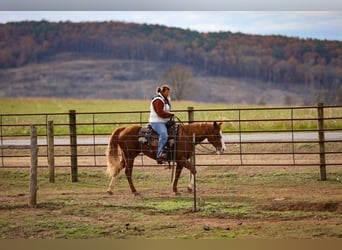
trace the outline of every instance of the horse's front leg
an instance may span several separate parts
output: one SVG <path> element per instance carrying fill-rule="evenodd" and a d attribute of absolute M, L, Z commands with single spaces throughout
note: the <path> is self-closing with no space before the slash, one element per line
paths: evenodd
<path fill-rule="evenodd" d="M 188 186 L 187 187 L 188 192 L 191 193 L 192 193 L 192 192 L 194 188 L 194 178 L 196 174 L 196 172 L 197 172 L 195 167 L 190 161 L 186 161 L 186 165 L 185 167 L 190 170 L 191 175 L 190 182 Z"/>
<path fill-rule="evenodd" d="M 181 194 L 178 191 L 177 186 L 180 175 L 183 167 L 188 168 L 191 173 L 191 180 L 189 185 L 188 186 L 188 191 L 191 192 L 192 192 L 194 184 L 193 185 L 194 180 L 193 177 L 196 173 L 196 170 L 194 166 L 191 162 L 186 159 L 183 159 L 179 161 L 178 160 L 177 165 L 175 175 L 173 182 L 173 192 L 177 195 Z"/>
<path fill-rule="evenodd" d="M 195 178 L 194 174 L 191 174 L 189 186 L 188 184 L 187 189 L 190 194 L 191 193 L 193 192 L 194 188 L 194 176 Z"/>
<path fill-rule="evenodd" d="M 193 176 L 194 175 L 196 174 L 196 169 L 195 167 L 190 161 L 186 160 L 185 162 L 184 160 L 185 168 L 187 168 Z"/>
<path fill-rule="evenodd" d="M 183 166 L 181 164 L 177 163 L 177 164 L 174 177 L 173 180 L 173 191 L 176 196 L 178 196 L 181 194 L 178 191 L 177 184 L 178 186 L 178 181 L 182 171 Z"/>

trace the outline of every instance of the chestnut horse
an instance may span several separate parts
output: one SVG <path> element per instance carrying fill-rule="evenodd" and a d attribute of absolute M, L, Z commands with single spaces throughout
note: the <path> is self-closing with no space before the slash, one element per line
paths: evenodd
<path fill-rule="evenodd" d="M 143 144 L 138 141 L 139 133 L 141 126 L 130 126 L 128 127 L 121 127 L 114 130 L 110 137 L 106 153 L 107 159 L 107 173 L 111 178 L 109 189 L 107 190 L 108 194 L 113 194 L 114 187 L 120 171 L 125 168 L 125 173 L 131 190 L 133 194 L 139 194 L 135 188 L 132 179 L 132 174 L 134 159 L 141 153 L 153 159 L 156 159 L 157 146 Z M 206 139 L 216 148 L 216 153 L 219 154 L 225 150 L 225 145 L 223 141 L 221 127 L 222 123 L 215 122 L 195 123 L 197 122 L 186 125 L 179 125 L 177 137 L 175 141 L 175 149 L 174 160 L 176 163 L 176 168 L 172 186 L 173 186 L 173 192 L 178 196 L 177 184 L 183 167 L 187 168 L 194 176 L 196 173 L 196 169 L 190 161 L 193 152 L 194 142 L 195 138 L 195 144 L 200 143 Z M 189 185 L 189 191 L 191 191 L 191 187 Z M 119 149 L 121 154 L 121 160 L 120 158 Z"/>

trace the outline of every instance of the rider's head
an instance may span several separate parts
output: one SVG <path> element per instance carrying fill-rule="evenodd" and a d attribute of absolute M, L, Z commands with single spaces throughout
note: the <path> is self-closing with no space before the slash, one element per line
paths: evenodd
<path fill-rule="evenodd" d="M 170 87 L 166 84 L 162 84 L 162 85 L 157 87 L 156 92 L 157 94 L 160 93 L 165 97 L 168 97 L 170 93 Z"/>

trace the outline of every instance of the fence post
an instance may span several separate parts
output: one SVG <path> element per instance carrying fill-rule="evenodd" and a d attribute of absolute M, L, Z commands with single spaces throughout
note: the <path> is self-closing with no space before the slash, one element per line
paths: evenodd
<path fill-rule="evenodd" d="M 196 174 L 192 174 L 193 184 L 193 195 L 194 193 L 193 202 L 194 202 L 193 207 L 193 211 L 196 212 L 197 210 L 197 195 L 196 178 Z M 196 161 L 195 156 L 196 152 L 195 148 L 196 144 L 195 132 L 193 135 L 193 150 L 191 160 L 194 170 L 196 167 Z"/>
<path fill-rule="evenodd" d="M 0 145 L 3 145 L 3 131 L 2 120 L 3 120 L 2 118 L 2 114 L 0 114 Z M 3 149 L 1 146 L 1 166 L 4 167 L 4 156 Z"/>
<path fill-rule="evenodd" d="M 188 119 L 189 123 L 192 123 L 194 120 L 194 108 L 192 107 L 188 107 Z"/>
<path fill-rule="evenodd" d="M 72 182 L 76 182 L 78 181 L 77 174 L 77 167 L 78 169 L 77 162 L 77 142 L 76 123 L 76 111 L 74 110 L 70 110 L 69 113 L 69 120 L 70 138 L 70 142 L 71 162 L 71 178 Z"/>
<path fill-rule="evenodd" d="M 324 125 L 324 104 L 322 103 L 318 103 L 318 129 L 319 141 L 320 161 L 320 180 L 326 180 L 326 168 L 325 149 L 325 144 Z"/>
<path fill-rule="evenodd" d="M 53 121 L 48 121 L 47 139 L 48 153 L 48 161 L 49 177 L 49 181 L 50 183 L 54 183 L 55 181 L 55 173 L 54 164 L 55 166 L 54 157 L 54 134 Z"/>
<path fill-rule="evenodd" d="M 34 208 L 36 207 L 37 203 L 37 175 L 38 157 L 38 153 L 37 134 L 37 130 L 35 126 L 31 124 L 30 128 L 30 132 L 31 138 L 30 137 L 31 143 L 31 163 L 30 174 L 29 195 L 29 199 L 28 203 L 29 207 Z"/>

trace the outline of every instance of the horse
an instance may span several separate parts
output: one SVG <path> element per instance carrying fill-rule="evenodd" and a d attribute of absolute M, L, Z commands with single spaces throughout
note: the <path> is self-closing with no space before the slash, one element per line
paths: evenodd
<path fill-rule="evenodd" d="M 136 195 L 139 195 L 133 183 L 132 176 L 134 160 L 140 153 L 142 153 L 152 159 L 156 159 L 157 151 L 157 145 L 146 145 L 139 142 L 139 132 L 142 127 L 137 125 L 116 128 L 112 133 L 109 139 L 106 152 L 107 164 L 106 174 L 111 178 L 107 193 L 112 195 L 116 181 L 121 170 L 125 168 L 125 172 L 131 192 Z M 180 195 L 177 188 L 178 180 L 181 174 L 183 167 L 187 168 L 193 176 L 196 174 L 196 170 L 190 160 L 193 153 L 194 145 L 198 144 L 207 139 L 209 143 L 215 147 L 217 154 L 222 154 L 226 147 L 223 138 L 221 128 L 222 122 L 218 122 L 196 122 L 188 124 L 179 124 L 177 134 L 174 143 L 174 155 L 172 161 L 176 163 L 176 168 L 172 184 L 172 189 L 175 195 Z M 187 187 L 190 193 L 192 191 L 193 183 Z"/>

